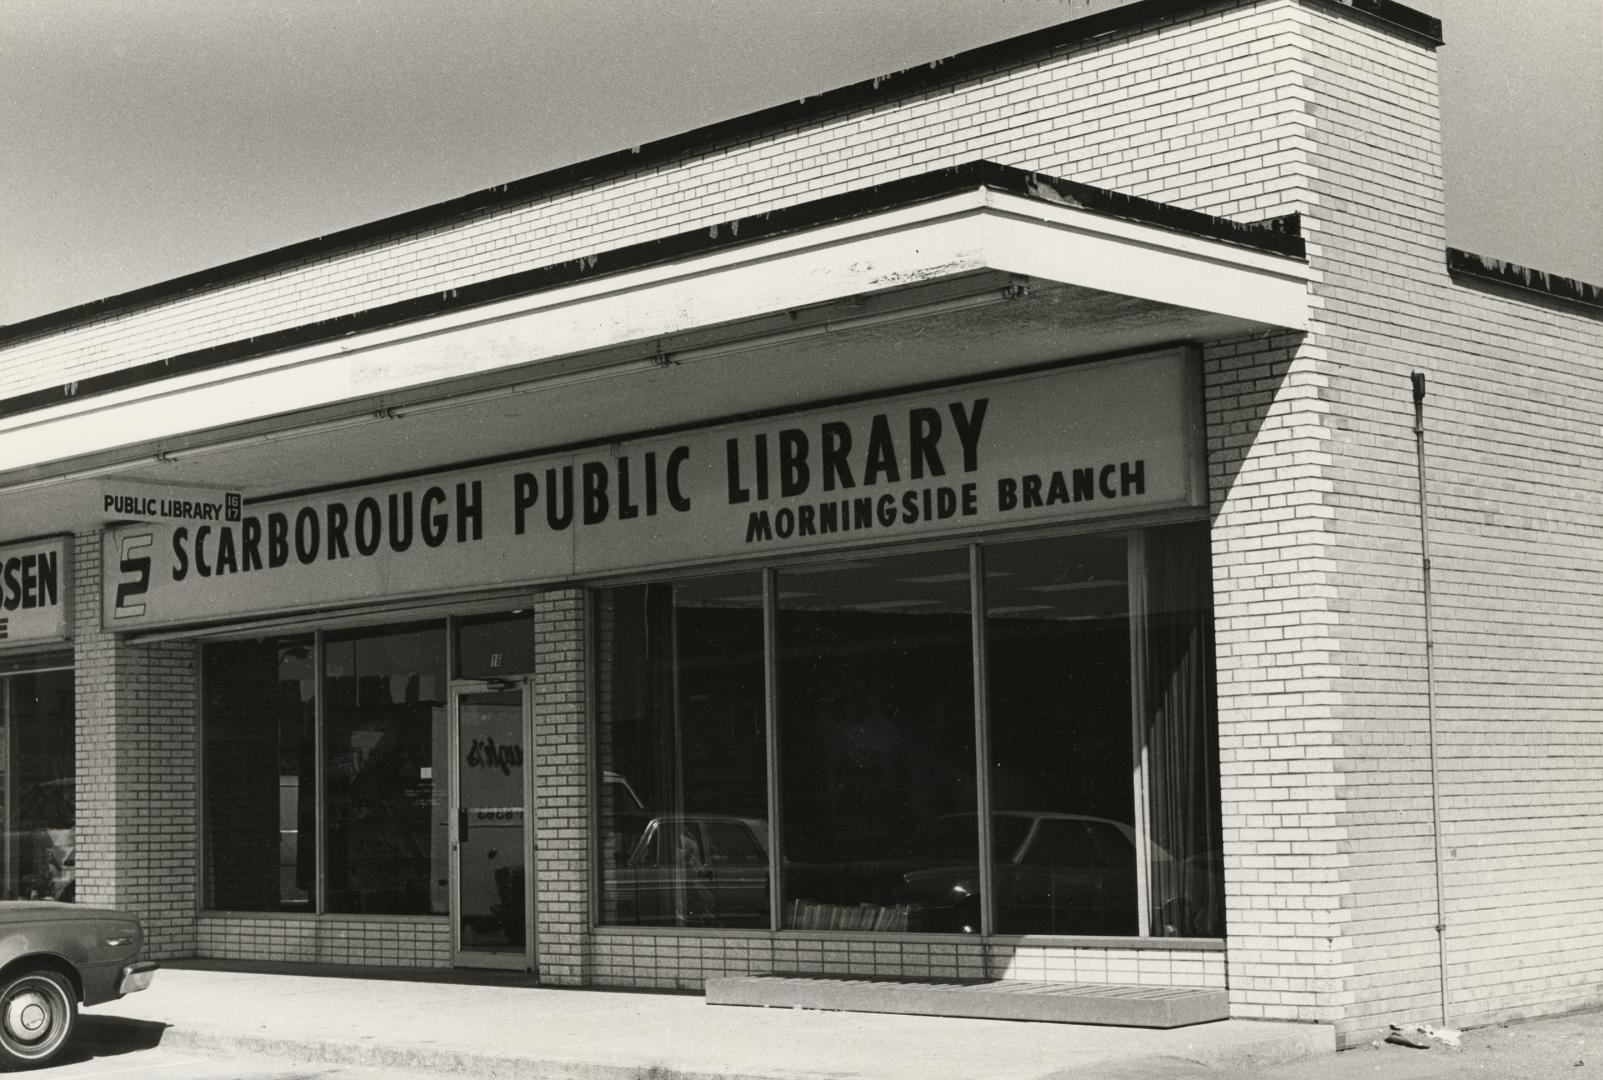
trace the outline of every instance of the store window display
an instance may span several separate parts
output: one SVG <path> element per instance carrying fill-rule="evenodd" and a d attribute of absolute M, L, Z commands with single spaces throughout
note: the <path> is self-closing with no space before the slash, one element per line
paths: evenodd
<path fill-rule="evenodd" d="M 72 669 L 27 670 L 52 660 L 36 658 L 0 664 L 0 899 L 34 899 L 70 901 L 74 898 L 76 874 L 74 680 Z"/>

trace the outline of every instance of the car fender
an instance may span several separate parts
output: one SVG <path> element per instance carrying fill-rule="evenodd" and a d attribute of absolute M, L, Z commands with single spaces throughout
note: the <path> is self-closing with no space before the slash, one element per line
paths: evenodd
<path fill-rule="evenodd" d="M 16 970 L 30 965 L 49 966 L 68 973 L 85 1006 L 115 999 L 121 968 L 137 960 L 143 937 L 137 921 L 108 914 L 103 918 L 62 904 L 64 919 L 25 918 L 0 926 L 0 971 Z"/>

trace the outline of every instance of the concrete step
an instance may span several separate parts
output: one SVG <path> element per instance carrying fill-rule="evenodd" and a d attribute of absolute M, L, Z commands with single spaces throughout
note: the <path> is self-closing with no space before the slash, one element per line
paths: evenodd
<path fill-rule="evenodd" d="M 759 975 L 708 979 L 705 992 L 708 1004 L 756 1006 L 1105 1025 L 1164 1029 L 1228 1019 L 1228 992 L 1214 989 L 1002 980 L 932 980 L 883 977 L 796 975 Z"/>

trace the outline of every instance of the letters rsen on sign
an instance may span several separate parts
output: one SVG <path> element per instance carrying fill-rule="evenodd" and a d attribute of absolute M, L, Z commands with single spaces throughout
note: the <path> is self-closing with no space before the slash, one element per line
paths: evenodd
<path fill-rule="evenodd" d="M 104 541 L 103 624 L 121 630 L 497 587 L 535 585 L 625 571 L 654 570 L 769 552 L 777 555 L 1203 504 L 1199 368 L 1180 350 L 964 384 L 593 446 L 252 505 L 242 514 L 162 516 L 159 501 L 142 524 L 107 529 Z"/>
<path fill-rule="evenodd" d="M 69 570 L 71 541 L 65 536 L 0 546 L 0 649 L 16 645 L 32 645 L 68 640 L 70 627 L 71 583 Z"/>

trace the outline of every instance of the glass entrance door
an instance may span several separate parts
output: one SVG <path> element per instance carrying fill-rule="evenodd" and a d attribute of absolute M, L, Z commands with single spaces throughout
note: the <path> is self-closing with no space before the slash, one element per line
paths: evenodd
<path fill-rule="evenodd" d="M 532 762 L 528 754 L 531 725 L 527 683 L 459 683 L 452 688 L 451 710 L 453 831 L 451 849 L 453 961 L 457 966 L 534 970 L 532 881 L 533 845 L 525 808 L 532 804 Z"/>

